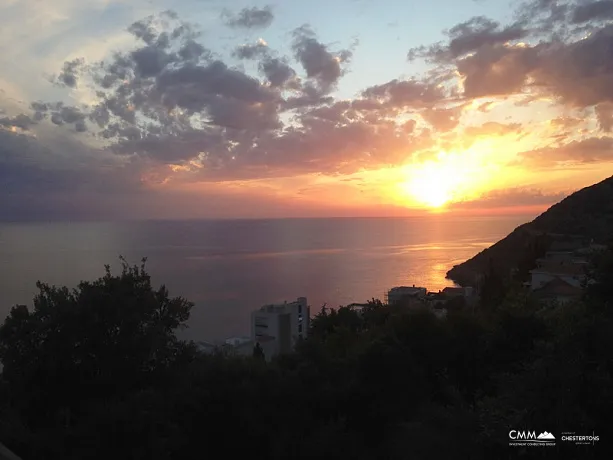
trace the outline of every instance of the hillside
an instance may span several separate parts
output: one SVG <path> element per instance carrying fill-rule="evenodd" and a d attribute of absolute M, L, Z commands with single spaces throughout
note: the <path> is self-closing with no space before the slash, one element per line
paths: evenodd
<path fill-rule="evenodd" d="M 506 237 L 465 262 L 455 266 L 447 272 L 447 277 L 461 285 L 474 284 L 478 276 L 486 272 L 492 267 L 502 273 L 508 273 L 513 269 L 526 270 L 532 267 L 534 260 L 550 249 L 560 249 L 578 242 L 586 244 L 593 240 L 594 242 L 607 243 L 613 239 L 613 176 L 599 183 L 579 190 L 553 206 L 532 221 L 518 227 Z"/>

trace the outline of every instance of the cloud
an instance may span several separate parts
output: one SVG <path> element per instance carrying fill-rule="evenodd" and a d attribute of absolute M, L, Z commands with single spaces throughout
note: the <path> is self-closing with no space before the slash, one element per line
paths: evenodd
<path fill-rule="evenodd" d="M 379 122 L 369 117 L 372 109 L 363 104 L 335 122 L 322 119 L 316 111 L 334 100 L 326 95 L 335 86 L 343 72 L 341 66 L 352 54 L 346 50 L 335 52 L 320 42 L 310 28 L 302 27 L 294 31 L 293 51 L 306 72 L 302 79 L 292 67 L 287 58 L 277 56 L 259 41 L 257 53 L 241 48 L 241 57 L 258 57 L 258 68 L 265 82 L 231 66 L 207 53 L 182 53 L 186 46 L 202 51 L 191 30 L 172 18 L 162 21 L 151 17 L 133 24 L 128 29 L 142 44 L 132 51 L 114 54 L 112 60 L 83 67 L 79 77 L 96 85 L 99 102 L 86 109 L 56 103 L 34 102 L 31 109 L 41 119 L 48 115 L 54 125 L 73 124 L 76 131 L 90 131 L 107 143 L 109 151 L 121 156 L 143 158 L 169 165 L 191 165 L 193 174 L 204 180 L 220 178 L 286 174 L 290 171 L 336 171 L 359 167 L 395 155 L 395 145 L 407 149 L 415 140 L 398 138 L 407 129 L 392 122 Z M 289 125 L 281 122 L 281 115 L 296 108 L 302 111 L 302 126 Z"/>
<path fill-rule="evenodd" d="M 450 131 L 457 127 L 460 121 L 460 117 L 462 106 L 452 108 L 438 109 L 428 108 L 421 112 L 421 115 L 425 121 L 431 125 L 436 131 Z"/>
<path fill-rule="evenodd" d="M 604 102 L 595 106 L 595 111 L 599 126 L 602 132 L 609 133 L 613 128 L 613 103 Z"/>
<path fill-rule="evenodd" d="M 610 51 L 613 41 L 613 25 L 606 21 L 613 18 L 613 2 L 607 1 L 584 3 L 575 6 L 571 15 L 568 3 L 550 0 L 536 0 L 520 6 L 517 21 L 506 27 L 485 17 L 475 17 L 451 28 L 448 32 L 449 41 L 432 45 L 419 47 L 409 52 L 409 60 L 422 59 L 438 67 L 438 74 L 442 81 L 460 81 L 463 89 L 462 95 L 468 99 L 490 96 L 505 96 L 525 92 L 544 94 L 558 98 L 567 105 L 581 108 L 612 100 L 613 67 L 607 65 L 611 60 Z"/>
<path fill-rule="evenodd" d="M 508 189 L 492 190 L 473 200 L 454 203 L 451 205 L 453 209 L 490 209 L 512 207 L 541 206 L 547 206 L 552 205 L 560 201 L 570 194 L 570 192 L 547 193 L 540 189 L 529 187 L 517 187 Z"/>
<path fill-rule="evenodd" d="M 419 108 L 430 107 L 444 100 L 445 96 L 444 90 L 437 86 L 428 82 L 419 81 L 415 79 L 407 80 L 401 80 L 395 79 L 386 83 L 370 87 L 363 91 L 362 96 L 366 99 L 377 102 L 389 108 L 393 108 L 402 109 L 410 107 Z"/>
<path fill-rule="evenodd" d="M 520 156 L 524 161 L 535 166 L 540 166 L 547 167 L 559 162 L 569 162 L 574 164 L 589 163 L 593 163 L 603 161 L 613 161 L 613 137 L 590 137 L 579 140 L 575 140 L 562 144 L 533 150 L 521 153 Z"/>
<path fill-rule="evenodd" d="M 464 129 L 464 134 L 472 138 L 480 137 L 501 136 L 509 134 L 521 132 L 522 125 L 518 123 L 503 124 L 496 122 L 487 122 L 479 126 L 469 126 Z"/>
<path fill-rule="evenodd" d="M 600 20 L 613 19 L 613 1 L 609 0 L 602 0 L 585 4 L 581 4 L 575 7 L 572 16 L 572 22 L 576 24 L 584 23 L 595 19 Z"/>
<path fill-rule="evenodd" d="M 478 16 L 455 26 L 449 30 L 449 35 L 451 39 L 448 46 L 450 57 L 456 58 L 481 48 L 486 45 L 491 46 L 505 43 L 523 38 L 528 34 L 527 30 L 517 24 L 504 28 L 500 28 L 500 24 L 487 18 L 482 16 Z"/>
<path fill-rule="evenodd" d="M 309 26 L 304 25 L 294 30 L 293 34 L 294 38 L 292 45 L 295 57 L 302 65 L 306 73 L 307 78 L 315 80 L 322 92 L 326 93 L 330 91 L 338 81 L 343 74 L 343 70 L 341 64 L 348 62 L 353 54 L 350 50 L 342 50 L 338 52 L 331 52 L 328 47 L 317 40 L 315 34 Z"/>
<path fill-rule="evenodd" d="M 233 51 L 233 56 L 234 56 L 240 59 L 254 59 L 268 54 L 268 45 L 263 39 L 259 39 L 255 44 L 249 44 L 241 45 Z"/>
<path fill-rule="evenodd" d="M 62 70 L 55 80 L 57 84 L 68 87 L 73 88 L 77 87 L 78 79 L 78 75 L 80 68 L 84 65 L 84 61 L 81 57 L 64 63 Z"/>
<path fill-rule="evenodd" d="M 171 12 L 145 17 L 126 28 L 133 40 L 131 48 L 123 48 L 98 61 L 70 54 L 53 81 L 65 89 L 54 88 L 52 98 L 31 102 L 28 113 L 7 112 L 0 115 L 0 133 L 7 136 L 0 160 L 10 173 L 24 182 L 24 189 L 3 175 L 3 184 L 11 188 L 16 213 L 20 195 L 33 197 L 38 192 L 53 196 L 57 206 L 73 190 L 79 190 L 104 208 L 109 183 L 132 194 L 154 193 L 153 188 L 194 184 L 217 184 L 305 174 L 341 175 L 407 163 L 416 154 L 463 146 L 468 140 L 523 133 L 522 126 L 513 119 L 515 108 L 504 101 L 528 100 L 526 111 L 534 104 L 542 111 L 526 115 L 551 118 L 549 109 L 563 109 L 564 116 L 552 119 L 546 127 L 550 145 L 536 149 L 529 146 L 518 157 L 522 166 L 541 168 L 611 161 L 611 139 L 577 130 L 581 124 L 609 133 L 613 126 L 613 67 L 609 65 L 613 30 L 608 22 L 606 2 L 576 3 L 540 0 L 522 6 L 523 12 L 507 24 L 478 16 L 448 29 L 445 41 L 413 49 L 409 55 L 429 62 L 427 70 L 419 75 L 385 79 L 360 90 L 353 99 L 342 99 L 338 88 L 352 63 L 354 46 L 324 43 L 308 24 L 294 29 L 281 52 L 260 39 L 239 45 L 235 40 L 225 52 L 207 48 L 213 43 L 195 26 L 184 22 Z M 269 26 L 274 18 L 271 6 L 223 13 L 224 22 L 232 28 L 253 29 Z M 66 138 L 66 145 L 49 140 L 48 130 Z M 493 195 L 483 198 L 489 204 L 513 199 Z M 515 191 L 519 203 L 526 194 L 538 201 L 539 194 Z M 77 166 L 58 153 L 65 152 Z M 76 99 L 79 92 L 90 96 Z"/>
<path fill-rule="evenodd" d="M 248 8 L 244 8 L 236 14 L 233 14 L 227 10 L 222 11 L 222 19 L 224 19 L 226 25 L 233 28 L 244 28 L 248 29 L 259 28 L 264 28 L 270 26 L 275 18 L 271 6 L 266 6 L 262 8 L 254 7 Z"/>
<path fill-rule="evenodd" d="M 22 130 L 28 130 L 36 122 L 27 115 L 23 114 L 18 115 L 13 117 L 0 117 L 0 126 L 6 129 L 13 130 L 16 128 L 20 128 Z"/>
<path fill-rule="evenodd" d="M 113 216 L 112 205 L 119 195 L 130 194 L 138 195 L 141 191 L 140 174 L 140 166 L 133 164 L 120 164 L 111 156 L 95 151 L 76 140 L 64 137 L 58 137 L 41 129 L 37 136 L 0 129 L 0 188 L 3 192 L 3 198 L 0 202 L 0 220 L 60 219 L 69 218 L 90 218 L 103 216 L 103 204 L 108 207 L 109 216 Z"/>
<path fill-rule="evenodd" d="M 561 98 L 566 104 L 577 107 L 585 107 L 613 100 L 613 69 L 611 51 L 613 44 L 613 26 L 606 26 L 584 39 L 562 44 L 552 43 L 544 50 L 539 60 L 539 65 L 532 69 L 535 85 L 542 88 L 546 91 Z"/>
<path fill-rule="evenodd" d="M 463 80 L 464 96 L 468 98 L 475 98 L 489 96 L 509 95 L 522 90 L 525 85 L 530 74 L 538 66 L 538 49 L 534 48 L 484 45 L 474 54 L 457 62 L 457 70 Z"/>
<path fill-rule="evenodd" d="M 297 74 L 293 68 L 285 61 L 279 58 L 268 57 L 259 63 L 259 69 L 265 76 L 272 87 L 277 87 L 282 88 L 287 86 L 291 89 L 299 89 L 299 83 L 296 79 Z"/>
<path fill-rule="evenodd" d="M 554 128 L 571 129 L 576 127 L 584 121 L 578 118 L 561 116 L 562 117 L 557 117 L 553 119 L 549 122 Z"/>

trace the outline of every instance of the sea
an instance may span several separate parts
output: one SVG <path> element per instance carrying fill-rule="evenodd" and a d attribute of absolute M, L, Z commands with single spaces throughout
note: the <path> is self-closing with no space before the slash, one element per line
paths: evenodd
<path fill-rule="evenodd" d="M 534 216 L 460 216 L 434 214 L 425 216 L 405 218 L 353 218 L 159 221 L 122 222 L 0 223 L 0 316 L 4 319 L 14 304 L 32 305 L 38 280 L 54 285 L 74 287 L 82 280 L 93 280 L 103 275 L 105 263 L 117 274 L 121 268 L 120 255 L 134 265 L 146 256 L 146 266 L 156 285 L 165 284 L 173 296 L 182 296 L 195 303 L 187 328 L 178 334 L 185 339 L 214 341 L 233 336 L 249 335 L 249 312 L 265 304 L 307 297 L 313 315 L 323 306 L 334 307 L 376 298 L 383 300 L 386 291 L 395 286 L 414 285 L 437 291 L 455 283 L 445 278 L 447 270 L 491 245 Z"/>

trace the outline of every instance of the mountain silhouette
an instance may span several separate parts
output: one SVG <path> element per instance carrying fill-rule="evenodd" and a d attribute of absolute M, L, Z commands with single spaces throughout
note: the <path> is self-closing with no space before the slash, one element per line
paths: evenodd
<path fill-rule="evenodd" d="M 506 237 L 468 260 L 454 267 L 446 273 L 448 278 L 463 286 L 474 285 L 478 279 L 492 269 L 503 275 L 509 274 L 513 269 L 519 269 L 525 272 L 531 268 L 535 260 L 555 245 L 563 246 L 579 239 L 588 244 L 592 242 L 606 244 L 611 243 L 613 235 L 613 175 L 599 183 L 579 190 L 553 206 L 533 220 L 518 227 Z"/>
<path fill-rule="evenodd" d="M 545 431 L 538 436 L 537 439 L 540 439 L 555 440 L 555 439 L 554 435 Z"/>

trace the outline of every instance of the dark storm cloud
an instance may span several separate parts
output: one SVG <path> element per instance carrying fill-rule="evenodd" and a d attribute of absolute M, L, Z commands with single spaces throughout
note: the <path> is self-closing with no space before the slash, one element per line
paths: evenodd
<path fill-rule="evenodd" d="M 255 7 L 247 8 L 243 8 L 239 13 L 234 14 L 227 10 L 222 13 L 222 18 L 228 27 L 249 29 L 256 28 L 264 28 L 269 26 L 274 21 L 274 15 L 271 6 L 266 6 L 262 8 Z"/>

